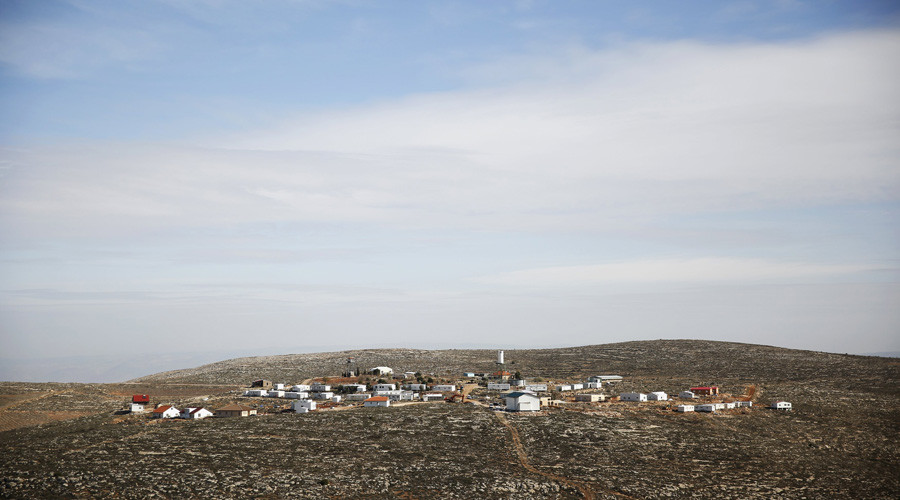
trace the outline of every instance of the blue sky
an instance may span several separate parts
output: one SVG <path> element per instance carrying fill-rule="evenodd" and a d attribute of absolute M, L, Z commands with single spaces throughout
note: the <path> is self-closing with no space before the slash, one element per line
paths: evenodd
<path fill-rule="evenodd" d="M 484 345 L 514 347 L 571 345 L 657 338 L 709 338 L 843 352 L 900 351 L 897 214 L 900 105 L 900 9 L 892 2 L 354 2 L 209 2 L 0 2 L 0 347 L 10 356 L 39 357 L 52 345 L 65 354 L 118 356 L 128 352 L 196 352 L 215 344 L 217 350 L 283 352 L 325 347 Z"/>

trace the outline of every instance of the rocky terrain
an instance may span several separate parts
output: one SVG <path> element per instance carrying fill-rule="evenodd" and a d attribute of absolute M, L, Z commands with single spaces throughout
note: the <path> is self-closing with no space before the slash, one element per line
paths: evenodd
<path fill-rule="evenodd" d="M 164 373 L 121 384 L 0 384 L 0 424 L 18 418 L 0 433 L 0 496 L 7 498 L 83 497 L 168 498 L 178 496 L 228 498 L 264 497 L 435 498 L 773 498 L 897 498 L 900 494 L 899 360 L 792 350 L 742 344 L 692 341 L 653 341 L 549 350 L 507 351 L 507 366 L 531 378 L 562 381 L 600 373 L 617 373 L 627 377 L 614 390 L 663 390 L 671 394 L 695 384 L 715 384 L 735 396 L 752 394 L 757 406 L 711 414 L 681 414 L 671 411 L 676 402 L 570 404 L 533 414 L 497 413 L 482 405 L 436 402 L 386 408 L 323 410 L 301 415 L 279 411 L 287 404 L 238 397 L 240 386 L 257 377 L 289 382 L 340 372 L 345 353 L 244 358 L 176 372 Z M 402 370 L 457 374 L 463 370 L 487 371 L 493 368 L 494 351 L 398 351 L 353 351 L 363 365 L 386 365 Z M 212 408 L 232 402 L 256 405 L 267 413 L 257 417 L 195 421 L 154 421 L 146 415 L 118 414 L 130 393 L 151 393 L 155 400 L 179 405 L 200 404 Z M 794 402 L 793 412 L 768 411 L 761 406 L 778 398 Z"/>

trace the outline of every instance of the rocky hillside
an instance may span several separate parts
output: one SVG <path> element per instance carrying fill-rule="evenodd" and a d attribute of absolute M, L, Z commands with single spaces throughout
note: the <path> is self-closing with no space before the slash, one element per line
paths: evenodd
<path fill-rule="evenodd" d="M 827 380 L 831 383 L 855 384 L 862 380 L 882 386 L 885 381 L 898 380 L 900 360 L 892 359 L 789 349 L 767 346 L 726 342 L 691 340 L 655 340 L 552 349 L 506 350 L 507 370 L 521 372 L 525 377 L 550 379 L 583 378 L 593 374 L 614 373 L 629 377 L 665 377 L 692 378 L 698 381 L 734 380 L 801 381 Z M 487 372 L 495 369 L 496 350 L 448 350 L 370 349 L 322 353 L 237 358 L 188 369 L 165 372 L 137 379 L 132 382 L 160 383 L 244 384 L 256 378 L 290 382 L 318 376 L 340 375 L 347 357 L 354 357 L 360 367 L 391 366 L 396 372 L 409 371 L 455 376 L 465 371 Z"/>

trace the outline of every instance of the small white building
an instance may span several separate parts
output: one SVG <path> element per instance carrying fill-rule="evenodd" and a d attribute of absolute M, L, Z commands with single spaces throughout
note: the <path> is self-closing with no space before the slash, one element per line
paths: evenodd
<path fill-rule="evenodd" d="M 737 407 L 737 403 L 735 402 L 726 402 L 725 405 L 725 409 L 734 409 Z"/>
<path fill-rule="evenodd" d="M 369 398 L 364 401 L 364 407 L 390 407 L 390 398 L 383 396 L 374 396 Z"/>
<path fill-rule="evenodd" d="M 578 394 L 574 397 L 576 402 L 602 402 L 606 400 L 606 396 L 601 394 L 591 393 L 586 394 Z"/>
<path fill-rule="evenodd" d="M 487 390 L 496 391 L 510 390 L 512 384 L 506 383 L 497 383 L 489 382 L 487 385 Z"/>
<path fill-rule="evenodd" d="M 416 391 L 422 391 L 427 390 L 427 388 L 426 384 L 422 384 L 417 383 L 413 384 L 407 384 L 403 387 L 407 390 Z"/>
<path fill-rule="evenodd" d="M 693 392 L 689 391 L 683 391 L 679 393 L 679 398 L 682 399 L 696 399 L 697 397 Z"/>
<path fill-rule="evenodd" d="M 771 406 L 772 409 L 787 410 L 792 410 L 792 403 L 784 401 L 775 401 Z"/>
<path fill-rule="evenodd" d="M 694 412 L 695 410 L 695 406 L 693 405 L 689 405 L 684 404 L 676 406 L 676 412 Z"/>
<path fill-rule="evenodd" d="M 715 412 L 716 410 L 716 405 L 712 404 L 701 404 L 695 406 L 695 410 L 698 412 Z"/>
<path fill-rule="evenodd" d="M 309 409 L 305 407 L 298 407 L 300 408 L 295 408 L 293 411 L 296 413 L 308 413 L 309 411 Z"/>
<path fill-rule="evenodd" d="M 442 401 L 444 400 L 444 396 L 442 394 L 436 393 L 427 393 L 422 395 L 422 400 L 425 401 Z"/>
<path fill-rule="evenodd" d="M 317 407 L 317 402 L 310 400 L 299 400 L 292 403 L 292 408 L 295 412 L 302 413 L 309 411 L 315 410 Z M 306 411 L 298 411 L 301 409 Z"/>
<path fill-rule="evenodd" d="M 613 383 L 622 381 L 622 376 L 616 375 L 599 375 L 595 376 L 591 376 L 588 381 L 598 382 Z"/>
<path fill-rule="evenodd" d="M 345 400 L 349 402 L 350 401 L 363 401 L 371 397 L 369 394 L 363 393 L 352 393 L 347 395 L 346 394 Z"/>
<path fill-rule="evenodd" d="M 716 410 L 724 410 L 726 406 L 725 407 L 725 403 L 713 403 L 714 406 Z"/>
<path fill-rule="evenodd" d="M 171 418 L 176 418 L 180 416 L 179 410 L 173 406 L 169 405 L 166 405 L 158 407 L 151 412 L 153 418 L 162 418 L 166 419 Z"/>
<path fill-rule="evenodd" d="M 752 407 L 753 404 L 752 401 L 739 401 L 738 404 L 739 407 Z"/>
<path fill-rule="evenodd" d="M 507 411 L 540 411 L 540 398 L 534 393 L 517 391 L 506 395 L 506 407 Z"/>
<path fill-rule="evenodd" d="M 320 400 L 329 400 L 333 398 L 335 393 L 331 392 L 315 392 L 312 394 L 313 398 L 313 399 Z"/>
<path fill-rule="evenodd" d="M 130 412 L 133 413 L 143 413 L 145 410 L 144 405 L 142 404 L 135 403 L 131 403 L 130 408 Z"/>
<path fill-rule="evenodd" d="M 205 408 L 199 407 L 190 407 L 182 410 L 180 417 L 184 419 L 189 419 L 196 420 L 210 417 L 214 416 L 213 412 Z"/>
<path fill-rule="evenodd" d="M 281 383 L 276 383 L 274 384 L 273 385 L 273 389 L 280 391 L 286 391 L 285 384 Z"/>
<path fill-rule="evenodd" d="M 599 382 L 589 382 L 585 383 L 585 387 L 589 389 L 602 389 L 602 382 L 597 381 Z"/>
<path fill-rule="evenodd" d="M 311 391 L 314 392 L 330 392 L 332 389 L 330 385 L 320 383 L 316 383 L 311 385 Z"/>
<path fill-rule="evenodd" d="M 383 384 L 375 384 L 373 388 L 375 392 L 382 391 L 393 391 L 397 389 L 395 384 L 391 384 L 385 383 Z"/>
<path fill-rule="evenodd" d="M 249 391 L 245 391 L 244 396 L 251 397 L 265 397 L 268 395 L 268 391 L 264 390 L 247 390 Z"/>
<path fill-rule="evenodd" d="M 630 392 L 628 393 L 621 393 L 619 399 L 620 401 L 643 402 L 647 402 L 648 398 L 647 394 L 641 393 Z"/>
<path fill-rule="evenodd" d="M 556 390 L 560 392 L 572 391 L 573 389 L 572 385 L 560 385 L 556 387 Z"/>
<path fill-rule="evenodd" d="M 526 386 L 526 381 L 523 379 L 518 379 L 514 380 L 510 380 L 510 385 L 513 387 L 522 387 Z"/>
<path fill-rule="evenodd" d="M 667 401 L 668 399 L 668 395 L 664 392 L 658 391 L 656 392 L 652 392 L 648 394 L 648 400 L 655 401 Z"/>
<path fill-rule="evenodd" d="M 456 385 L 446 384 L 439 384 L 441 385 L 436 385 L 432 386 L 431 390 L 441 392 L 453 392 L 457 390 L 457 386 Z"/>
<path fill-rule="evenodd" d="M 332 403 L 333 402 L 336 403 L 340 403 L 342 400 L 342 396 L 338 395 L 336 395 L 331 398 Z"/>
<path fill-rule="evenodd" d="M 299 392 L 309 392 L 311 389 L 310 385 L 301 384 L 297 384 L 292 387 L 292 391 Z"/>
<path fill-rule="evenodd" d="M 345 392 L 354 393 L 362 393 L 367 391 L 367 384 L 347 384 L 343 386 Z"/>
<path fill-rule="evenodd" d="M 275 398 L 284 398 L 285 396 L 285 391 L 281 390 L 270 390 L 272 391 L 268 391 L 268 397 Z"/>
<path fill-rule="evenodd" d="M 389 375 L 393 374 L 393 370 L 389 367 L 383 366 L 377 366 L 371 370 L 371 374 L 372 373 L 376 375 Z"/>
<path fill-rule="evenodd" d="M 284 397 L 288 399 L 306 399 L 310 396 L 308 392 L 303 392 L 287 391 L 284 393 Z"/>
<path fill-rule="evenodd" d="M 399 390 L 381 390 L 377 391 L 373 391 L 371 395 L 374 396 L 385 396 L 390 397 L 395 395 L 399 395 L 403 391 Z"/>
<path fill-rule="evenodd" d="M 571 385 L 572 389 L 570 390 L 583 390 L 584 388 L 584 384 L 582 383 L 575 383 Z"/>
<path fill-rule="evenodd" d="M 545 384 L 529 384 L 525 386 L 525 390 L 531 391 L 534 392 L 546 392 L 547 390 L 547 385 Z"/>

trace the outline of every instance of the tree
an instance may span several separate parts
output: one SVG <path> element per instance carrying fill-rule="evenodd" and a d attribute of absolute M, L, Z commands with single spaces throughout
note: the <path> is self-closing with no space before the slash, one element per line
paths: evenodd
<path fill-rule="evenodd" d="M 519 380 L 523 379 L 522 378 L 522 376 L 520 372 L 518 371 L 516 371 L 514 375 L 514 379 Z"/>

